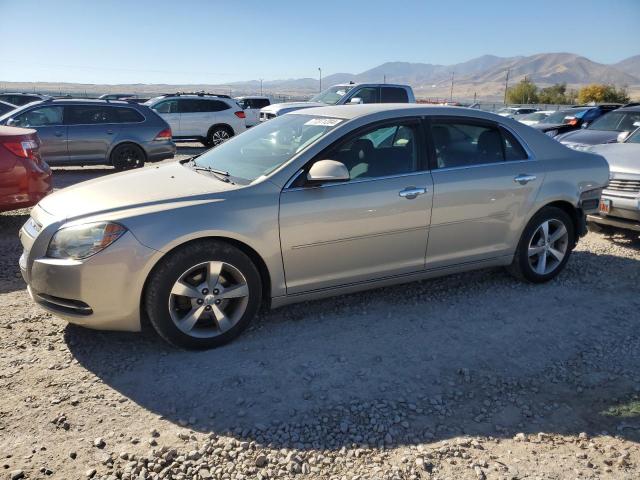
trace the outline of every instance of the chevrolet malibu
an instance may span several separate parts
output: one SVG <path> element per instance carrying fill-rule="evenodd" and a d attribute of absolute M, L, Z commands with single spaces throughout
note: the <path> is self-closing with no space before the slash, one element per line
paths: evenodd
<path fill-rule="evenodd" d="M 372 104 L 304 109 L 268 121 L 190 160 L 107 176 L 56 192 L 42 200 L 20 232 L 24 251 L 19 264 L 33 301 L 64 319 L 90 328 L 137 331 L 146 317 L 162 337 L 173 344 L 190 349 L 220 346 L 242 333 L 263 303 L 270 307 L 486 267 L 506 266 L 519 279 L 535 283 L 551 280 L 563 270 L 579 237 L 585 233 L 585 214 L 597 211 L 600 194 L 609 177 L 607 162 L 600 155 L 570 150 L 547 136 L 513 120 L 484 112 L 464 108 L 390 104 Z"/>

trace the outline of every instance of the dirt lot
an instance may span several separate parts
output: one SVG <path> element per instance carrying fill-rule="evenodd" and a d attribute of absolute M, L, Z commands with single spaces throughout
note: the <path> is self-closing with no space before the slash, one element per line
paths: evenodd
<path fill-rule="evenodd" d="M 97 332 L 68 325 L 30 303 L 17 267 L 20 248 L 16 233 L 29 214 L 23 211 L 0 215 L 0 478 L 245 479 L 311 478 L 316 479 L 556 479 L 583 478 L 640 479 L 640 239 L 590 233 L 579 245 L 561 278 L 540 287 L 518 283 L 501 270 L 481 271 L 287 307 L 261 315 L 253 327 L 235 342 L 218 350 L 193 353 L 166 346 L 149 328 L 141 334 Z M 55 172 L 59 188 L 110 171 L 97 168 Z"/>

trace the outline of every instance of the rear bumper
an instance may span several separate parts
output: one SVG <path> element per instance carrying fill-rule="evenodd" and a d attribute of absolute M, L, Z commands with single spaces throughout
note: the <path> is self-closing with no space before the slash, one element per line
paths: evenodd
<path fill-rule="evenodd" d="M 177 150 L 174 141 L 153 141 L 145 144 L 144 147 L 147 161 L 152 162 L 173 158 Z"/>
<path fill-rule="evenodd" d="M 30 207 L 36 204 L 43 198 L 51 192 L 53 188 L 52 181 L 52 174 L 50 169 L 47 164 L 44 169 L 28 166 L 25 173 L 26 177 L 15 178 L 15 185 L 11 185 L 11 179 L 9 185 L 2 189 L 3 193 L 0 197 L 0 212 Z M 6 175 L 10 179 L 13 177 Z"/>

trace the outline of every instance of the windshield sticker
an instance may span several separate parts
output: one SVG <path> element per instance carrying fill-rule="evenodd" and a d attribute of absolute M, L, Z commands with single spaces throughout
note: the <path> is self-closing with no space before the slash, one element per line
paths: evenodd
<path fill-rule="evenodd" d="M 332 118 L 313 118 L 305 123 L 304 125 L 323 126 L 331 127 L 335 126 L 343 121 L 342 119 Z"/>

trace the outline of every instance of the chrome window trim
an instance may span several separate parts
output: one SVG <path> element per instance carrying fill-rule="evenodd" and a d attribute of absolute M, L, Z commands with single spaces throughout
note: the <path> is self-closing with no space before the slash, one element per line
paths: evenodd
<path fill-rule="evenodd" d="M 374 181 L 391 179 L 416 176 L 431 172 L 428 170 L 421 170 L 408 173 L 384 176 L 359 179 L 350 180 L 346 181 L 329 183 L 321 185 L 317 185 L 302 187 L 286 188 L 299 177 L 299 176 L 303 171 L 301 168 L 287 184 L 283 190 L 283 192 L 290 192 L 302 190 L 309 190 L 321 188 L 355 184 L 372 182 Z"/>
<path fill-rule="evenodd" d="M 464 166 L 452 167 L 438 168 L 431 171 L 433 173 L 451 171 L 463 170 L 475 168 L 492 166 L 501 165 L 507 165 L 520 163 L 524 163 L 532 161 L 536 159 L 528 158 L 526 159 L 497 162 L 484 163 Z"/>
<path fill-rule="evenodd" d="M 107 104 L 99 106 L 107 106 L 110 108 L 126 108 L 134 111 L 140 114 L 143 118 L 143 120 L 138 122 L 115 122 L 101 123 L 79 124 L 75 123 L 69 124 L 64 123 L 64 114 L 65 116 L 64 108 L 74 106 L 84 106 L 87 104 L 51 104 L 47 105 L 39 104 L 32 108 L 19 113 L 19 115 L 32 111 L 38 108 L 56 107 L 63 108 L 63 124 L 53 124 L 34 127 L 23 127 L 26 128 L 32 128 L 59 127 L 82 126 L 111 125 L 133 125 L 145 123 L 148 119 L 142 112 L 132 107 L 123 105 L 109 105 Z"/>

